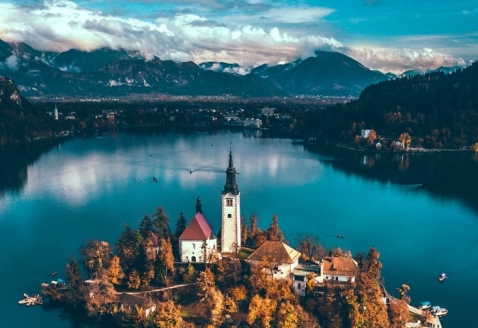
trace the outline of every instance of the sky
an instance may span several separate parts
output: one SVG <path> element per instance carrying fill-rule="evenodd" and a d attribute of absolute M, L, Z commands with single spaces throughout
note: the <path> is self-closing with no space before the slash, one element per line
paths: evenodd
<path fill-rule="evenodd" d="M 478 0 L 295 0 L 291 1 L 253 0 L 181 0 L 173 1 L 151 0 L 0 0 L 0 39 L 7 42 L 25 42 L 37 50 L 48 51 L 65 51 L 73 48 L 88 51 L 103 47 L 118 49 L 138 50 L 149 58 L 156 56 L 163 60 L 171 59 L 179 62 L 192 61 L 198 64 L 207 61 L 237 63 L 241 65 L 239 73 L 246 73 L 248 68 L 264 64 L 275 65 L 313 56 L 316 50 L 336 51 L 351 57 L 371 69 L 398 74 L 410 69 L 423 71 L 443 66 L 465 66 L 478 59 Z"/>

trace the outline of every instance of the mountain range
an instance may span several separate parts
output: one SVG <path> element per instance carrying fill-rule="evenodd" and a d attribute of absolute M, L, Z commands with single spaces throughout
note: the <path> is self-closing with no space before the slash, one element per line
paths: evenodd
<path fill-rule="evenodd" d="M 89 52 L 73 49 L 63 52 L 43 51 L 37 50 L 24 43 L 6 42 L 0 40 L 0 75 L 13 79 L 24 97 L 31 98 L 48 98 L 57 97 L 76 98 L 129 97 L 146 96 L 150 97 L 165 96 L 222 96 L 226 95 L 244 98 L 311 96 L 350 96 L 357 97 L 366 86 L 394 78 L 393 74 L 370 70 L 355 60 L 343 54 L 335 52 L 316 51 L 315 56 L 279 65 L 261 65 L 253 68 L 243 67 L 236 63 L 206 62 L 198 64 L 191 62 L 175 62 L 145 55 L 138 51 L 119 49 L 101 48 Z M 454 70 L 457 68 L 439 68 L 438 71 Z M 413 75 L 421 72 L 409 71 L 404 75 Z"/>
<path fill-rule="evenodd" d="M 87 52 L 74 49 L 63 52 L 39 51 L 24 43 L 5 42 L 0 39 L 0 75 L 11 78 L 25 97 L 72 97 L 76 98 L 91 97 L 122 97 L 138 95 L 166 95 L 215 96 L 230 95 L 238 97 L 279 97 L 303 95 L 344 96 L 357 96 L 368 85 L 389 79 L 388 75 L 367 68 L 351 58 L 339 53 L 331 52 L 316 52 L 316 56 L 281 65 L 272 66 L 264 65 L 250 69 L 244 68 L 237 64 L 210 62 L 196 64 L 192 62 L 176 62 L 169 60 L 162 60 L 156 57 L 148 58 L 138 51 L 118 50 L 103 48 Z"/>

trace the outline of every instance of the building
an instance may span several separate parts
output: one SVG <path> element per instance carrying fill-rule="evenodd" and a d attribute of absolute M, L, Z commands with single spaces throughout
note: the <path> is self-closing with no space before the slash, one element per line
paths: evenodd
<path fill-rule="evenodd" d="M 299 263 L 294 269 L 292 273 L 292 281 L 293 289 L 296 294 L 300 296 L 306 296 L 307 282 L 311 279 L 315 280 L 314 285 L 319 283 L 320 279 L 321 267 L 320 263 L 317 263 L 313 261 L 305 261 Z"/>
<path fill-rule="evenodd" d="M 361 137 L 365 139 L 366 137 L 367 139 L 369 135 L 372 130 L 370 129 L 362 129 L 361 132 Z"/>
<path fill-rule="evenodd" d="M 204 262 L 209 261 L 212 256 L 217 252 L 217 238 L 213 232 L 213 227 L 202 213 L 202 204 L 200 199 L 198 196 L 196 204 L 196 213 L 188 225 L 179 238 L 179 248 L 181 260 L 183 262 Z"/>
<path fill-rule="evenodd" d="M 221 201 L 222 206 L 221 235 L 221 253 L 236 253 L 240 249 L 241 243 L 241 236 L 240 193 L 236 181 L 236 171 L 233 164 L 232 150 L 230 150 L 229 159 L 229 164 L 226 170 L 226 183 L 222 192 Z"/>
<path fill-rule="evenodd" d="M 350 256 L 332 256 L 330 257 L 325 257 L 321 262 L 321 279 L 320 284 L 325 279 L 329 281 L 340 283 L 350 283 L 355 282 L 355 278 L 359 271 L 358 265 L 356 261 Z"/>
<path fill-rule="evenodd" d="M 156 310 L 156 305 L 150 300 L 146 298 L 140 296 L 124 293 L 123 293 L 117 297 L 117 302 L 118 306 L 121 311 L 131 311 L 135 306 L 138 308 L 143 310 L 146 317 Z"/>
<path fill-rule="evenodd" d="M 272 278 L 282 280 L 290 278 L 292 273 L 298 264 L 301 253 L 287 245 L 279 241 L 267 241 L 251 254 L 247 259 L 252 268 L 257 266 L 264 258 L 268 260 L 273 265 Z"/>
<path fill-rule="evenodd" d="M 245 128 L 260 129 L 262 126 L 262 120 L 253 118 L 248 118 L 244 119 L 244 126 Z"/>

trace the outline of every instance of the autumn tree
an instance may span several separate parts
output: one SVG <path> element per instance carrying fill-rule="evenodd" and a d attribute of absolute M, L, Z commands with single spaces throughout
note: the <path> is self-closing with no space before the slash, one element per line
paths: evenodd
<path fill-rule="evenodd" d="M 182 327 L 183 320 L 181 316 L 181 307 L 175 304 L 172 300 L 169 300 L 164 302 L 158 302 L 156 305 L 156 311 L 152 314 L 150 319 L 146 320 L 145 328 L 178 328 Z"/>
<path fill-rule="evenodd" d="M 283 233 L 282 232 L 279 228 L 278 219 L 278 217 L 275 213 L 272 218 L 272 222 L 270 226 L 266 231 L 266 236 L 267 240 L 272 241 L 278 241 L 282 242 L 284 239 Z"/>
<path fill-rule="evenodd" d="M 476 153 L 478 153 L 478 142 L 476 143 L 474 143 L 471 147 L 472 150 Z"/>
<path fill-rule="evenodd" d="M 113 285 L 109 281 L 105 280 L 95 280 L 89 283 L 88 290 L 85 307 L 89 316 L 101 316 L 110 313 L 110 305 L 116 302 L 116 291 Z"/>
<path fill-rule="evenodd" d="M 118 256 L 113 256 L 112 261 L 111 259 L 110 265 L 107 271 L 107 278 L 108 276 L 110 282 L 116 285 L 120 285 L 122 284 L 122 280 L 125 276 L 120 264 L 120 260 Z"/>
<path fill-rule="evenodd" d="M 389 298 L 390 302 L 388 312 L 390 324 L 390 328 L 399 328 L 404 327 L 409 320 L 410 313 L 407 302 L 393 298 Z"/>
<path fill-rule="evenodd" d="M 405 132 L 399 135 L 399 141 L 404 145 L 405 149 L 409 149 L 411 145 L 411 139 L 410 135 L 406 132 Z"/>
<path fill-rule="evenodd" d="M 154 219 L 153 220 L 153 225 L 155 229 L 155 230 L 160 238 L 164 238 L 169 236 L 170 229 L 169 226 L 169 219 L 165 212 L 163 207 L 159 206 L 156 211 L 156 213 L 152 215 Z"/>
<path fill-rule="evenodd" d="M 377 137 L 376 131 L 372 129 L 373 130 L 370 130 L 367 138 L 367 142 L 371 145 L 373 145 L 375 140 Z"/>
<path fill-rule="evenodd" d="M 174 269 L 174 257 L 173 255 L 172 246 L 169 238 L 162 238 L 161 241 L 161 250 L 158 255 L 161 263 L 161 269 L 162 269 L 159 273 L 160 277 L 164 282 L 168 274 L 168 270 L 173 271 Z"/>
<path fill-rule="evenodd" d="M 102 276 L 105 270 L 109 265 L 111 253 L 110 249 L 109 244 L 103 241 L 96 240 L 92 240 L 84 245 L 80 249 L 81 256 L 82 258 L 82 262 L 90 278 L 98 278 Z"/>
<path fill-rule="evenodd" d="M 207 266 L 205 270 L 200 272 L 197 281 L 197 294 L 200 298 L 201 301 L 205 301 L 210 295 L 212 289 L 215 285 L 215 279 L 214 275 L 208 266 Z"/>
<path fill-rule="evenodd" d="M 137 270 L 133 269 L 130 273 L 128 277 L 128 281 L 127 284 L 128 288 L 134 289 L 138 289 L 140 287 L 141 283 L 141 279 L 139 274 Z"/>

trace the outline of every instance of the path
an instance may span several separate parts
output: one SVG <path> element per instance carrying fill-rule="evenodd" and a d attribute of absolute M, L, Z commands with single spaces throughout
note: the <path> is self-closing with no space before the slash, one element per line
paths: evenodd
<path fill-rule="evenodd" d="M 150 293 L 159 292 L 171 289 L 174 289 L 182 287 L 189 286 L 194 284 L 196 283 L 189 283 L 187 284 L 183 284 L 167 287 L 159 288 L 151 290 L 144 291 L 130 292 L 118 292 L 117 290 L 116 294 L 128 294 L 133 295 L 146 294 Z"/>

